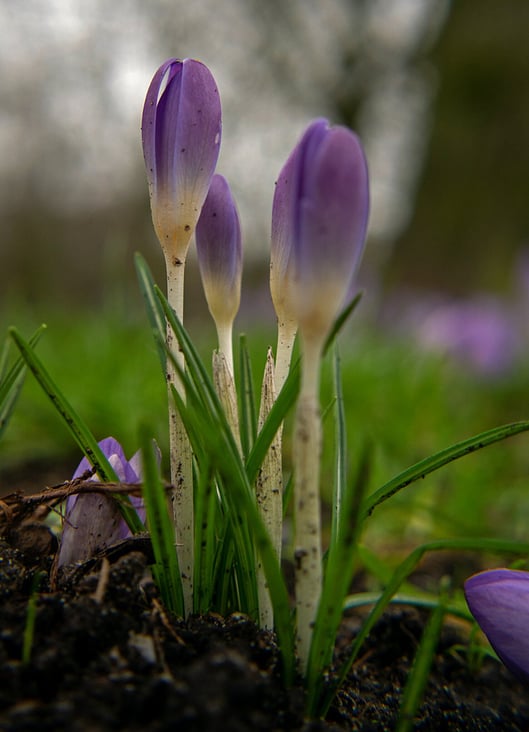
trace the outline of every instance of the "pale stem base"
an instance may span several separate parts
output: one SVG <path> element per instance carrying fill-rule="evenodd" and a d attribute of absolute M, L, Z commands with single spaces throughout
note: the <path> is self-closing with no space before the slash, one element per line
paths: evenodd
<path fill-rule="evenodd" d="M 216 322 L 217 335 L 218 339 L 218 351 L 225 357 L 226 363 L 233 380 L 234 378 L 233 347 L 233 321 L 224 323 Z"/>
<path fill-rule="evenodd" d="M 262 518 L 274 547 L 278 562 L 281 558 L 282 532 L 282 513 L 283 509 L 282 500 L 283 487 L 282 468 L 282 425 L 278 430 L 262 463 L 256 483 L 256 499 Z M 261 401 L 258 425 L 260 431 L 275 401 L 274 362 L 271 350 L 269 348 L 267 357 L 261 393 Z M 260 557 L 258 557 L 257 564 L 259 611 L 260 628 L 273 629 L 274 621 L 273 609 L 267 584 Z"/>
<path fill-rule="evenodd" d="M 297 322 L 285 319 L 278 319 L 278 337 L 275 364 L 275 382 L 276 396 L 280 392 L 289 373 L 293 348 L 297 331 Z"/>
<path fill-rule="evenodd" d="M 295 476 L 294 480 L 295 528 L 294 536 L 295 584 L 297 622 L 297 648 L 303 673 L 307 667 L 314 624 L 320 599 L 322 583 L 321 524 L 319 485 L 321 445 L 321 420 L 319 406 L 319 372 L 322 343 L 307 340 L 303 345 L 302 384 L 296 414 L 293 449 L 294 468 Z"/>
<path fill-rule="evenodd" d="M 242 454 L 240 435 L 237 398 L 235 383 L 226 358 L 222 351 L 215 351 L 213 355 L 212 366 L 215 390 L 223 407 L 226 418 L 231 430 L 239 452 Z"/>
<path fill-rule="evenodd" d="M 192 455 L 190 443 L 172 394 L 173 385 L 181 397 L 185 398 L 184 387 L 172 362 L 168 358 L 167 365 L 167 377 L 169 417 L 170 465 L 173 490 L 171 498 L 177 550 L 183 590 L 185 615 L 189 615 L 193 610 L 194 520 L 193 485 L 192 476 Z M 185 259 L 166 259 L 168 300 L 178 319 L 183 322 Z M 179 347 L 172 329 L 167 325 L 167 344 L 177 363 L 184 369 L 185 363 L 184 356 Z"/>

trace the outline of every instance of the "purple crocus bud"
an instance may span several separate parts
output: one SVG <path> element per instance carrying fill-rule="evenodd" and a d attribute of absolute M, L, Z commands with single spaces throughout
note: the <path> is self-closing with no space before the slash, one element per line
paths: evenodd
<path fill-rule="evenodd" d="M 326 119 L 317 119 L 311 123 L 283 167 L 276 185 L 272 217 L 271 289 L 276 311 L 297 321 L 302 332 L 306 338 L 317 334 L 319 339 L 326 335 L 345 300 L 363 252 L 369 211 L 369 189 L 367 164 L 361 143 L 355 134 L 348 129 L 340 126 L 331 127 Z"/>
<path fill-rule="evenodd" d="M 529 681 L 529 572 L 505 569 L 496 569 L 479 573 L 469 578 L 465 583 L 464 589 L 467 602 L 470 610 L 496 652 L 507 667 L 519 678 L 526 683 Z"/>
<path fill-rule="evenodd" d="M 193 59 L 178 60 L 173 58 L 162 64 L 153 77 L 145 99 L 142 120 L 142 138 L 154 227 L 165 255 L 172 257 L 175 265 L 184 259 L 213 175 L 219 154 L 221 135 L 221 108 L 218 90 L 212 75 L 205 65 Z"/>
<path fill-rule="evenodd" d="M 211 185 L 196 228 L 196 243 L 200 272 L 210 312 L 217 326 L 231 326 L 239 308 L 242 272 L 241 230 L 236 206 L 227 181 L 223 176 L 217 174 L 212 177 Z"/>
<path fill-rule="evenodd" d="M 99 551 L 131 535 L 130 529 L 122 517 L 117 504 L 113 498 L 101 493 L 85 493 L 70 496 L 67 501 L 58 559 L 58 566 L 84 561 Z M 121 446 L 114 438 L 110 437 L 99 442 L 99 446 L 119 478 L 120 482 L 135 484 L 141 481 L 140 453 L 136 453 L 128 462 Z M 142 498 L 131 496 L 130 499 L 142 521 L 145 519 L 145 511 Z M 78 478 L 91 468 L 89 461 L 83 457 L 71 480 Z M 96 474 L 90 480 L 100 480 Z"/>

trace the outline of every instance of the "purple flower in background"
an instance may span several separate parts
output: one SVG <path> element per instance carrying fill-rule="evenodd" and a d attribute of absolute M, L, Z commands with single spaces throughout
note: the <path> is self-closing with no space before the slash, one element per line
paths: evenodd
<path fill-rule="evenodd" d="M 58 559 L 58 566 L 86 560 L 99 551 L 131 535 L 130 529 L 122 517 L 116 501 L 109 496 L 99 493 L 85 493 L 71 496 L 67 501 Z M 119 478 L 120 482 L 135 484 L 141 481 L 140 453 L 136 453 L 128 462 L 120 444 L 111 436 L 99 442 L 99 446 Z M 142 521 L 146 518 L 142 498 L 130 496 L 130 499 Z M 89 461 L 83 457 L 71 480 L 78 478 L 91 468 Z M 98 481 L 97 475 L 89 479 Z"/>
<path fill-rule="evenodd" d="M 326 119 L 317 119 L 311 123 L 283 167 L 276 185 L 272 216 L 271 290 L 278 318 L 288 317 L 297 321 L 305 336 L 315 333 L 326 335 L 345 300 L 363 252 L 369 211 L 369 188 L 367 164 L 361 144 L 356 135 L 347 128 L 339 126 L 331 127 Z"/>
<path fill-rule="evenodd" d="M 236 206 L 226 179 L 217 173 L 213 179 L 196 228 L 196 241 L 199 267 L 206 297 L 211 314 L 217 324 L 231 326 L 239 308 L 242 271 L 242 253 L 240 224 Z"/>
<path fill-rule="evenodd" d="M 421 343 L 431 349 L 448 353 L 483 375 L 494 375 L 502 373 L 509 369 L 515 360 L 518 340 L 515 321 L 505 306 L 491 298 L 478 298 L 464 302 L 456 302 L 445 303 L 435 308 L 423 322 L 418 332 Z"/>
<path fill-rule="evenodd" d="M 200 62 L 192 59 L 179 60 L 172 58 L 163 63 L 153 77 L 145 99 L 142 120 L 142 138 L 154 227 L 165 254 L 183 260 L 207 193 L 219 154 L 221 134 L 221 107 L 217 86 L 208 68 Z"/>
<path fill-rule="evenodd" d="M 529 679 L 529 572 L 504 569 L 496 569 L 482 572 L 473 576 L 466 581 L 464 589 L 467 602 L 470 610 L 496 652 L 507 667 L 519 678 L 527 683 Z"/>

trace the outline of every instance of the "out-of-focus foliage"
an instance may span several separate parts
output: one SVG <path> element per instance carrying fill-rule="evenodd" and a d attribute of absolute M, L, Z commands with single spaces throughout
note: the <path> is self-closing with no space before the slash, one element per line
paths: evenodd
<path fill-rule="evenodd" d="M 515 0 L 459 0 L 452 4 L 450 19 L 431 58 L 439 72 L 438 95 L 434 109 L 433 128 L 424 174 L 418 192 L 413 220 L 396 244 L 387 272 L 393 283 L 408 282 L 416 287 L 445 289 L 458 294 L 467 293 L 470 288 L 505 290 L 511 283 L 511 269 L 521 247 L 527 246 L 529 231 L 529 55 L 527 51 L 527 29 L 529 25 L 529 4 Z"/>

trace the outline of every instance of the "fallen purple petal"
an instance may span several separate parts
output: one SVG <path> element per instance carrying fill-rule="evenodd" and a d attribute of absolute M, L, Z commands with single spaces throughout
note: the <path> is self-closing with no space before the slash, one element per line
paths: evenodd
<path fill-rule="evenodd" d="M 67 500 L 58 558 L 58 566 L 84 561 L 99 551 L 131 535 L 130 529 L 122 517 L 117 502 L 109 496 L 99 493 L 84 493 L 79 495 L 73 495 Z M 98 444 L 122 483 L 136 484 L 141 481 L 141 469 L 139 452 L 128 462 L 120 443 L 110 436 Z M 143 522 L 145 518 L 145 508 L 141 497 L 129 496 L 130 500 Z M 91 468 L 89 461 L 83 457 L 71 479 L 79 478 Z M 98 476 L 94 475 L 89 480 L 98 481 Z"/>

